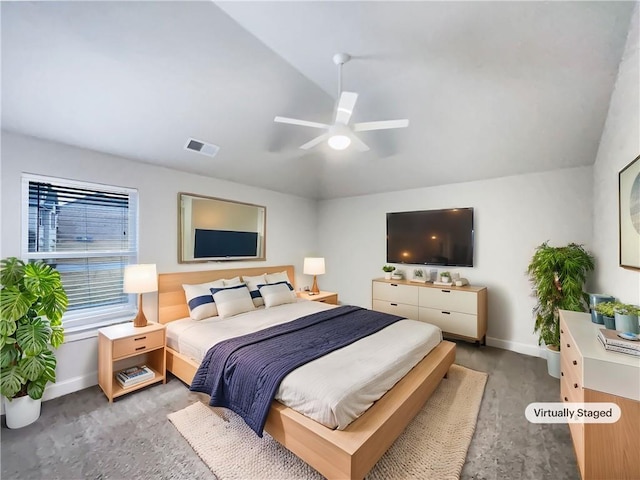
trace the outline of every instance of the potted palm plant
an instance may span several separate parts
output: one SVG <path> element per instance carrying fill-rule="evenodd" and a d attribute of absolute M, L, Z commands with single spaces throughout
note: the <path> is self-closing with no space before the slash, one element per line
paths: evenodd
<path fill-rule="evenodd" d="M 13 256 L 0 262 L 0 365 L 0 394 L 8 400 L 5 404 L 6 420 L 8 428 L 19 428 L 39 419 L 41 400 L 47 382 L 55 382 L 56 357 L 50 348 L 58 348 L 64 341 L 62 317 L 69 303 L 58 271 L 41 261 L 26 264 Z"/>
<path fill-rule="evenodd" d="M 584 292 L 584 286 L 588 272 L 594 269 L 594 257 L 580 245 L 572 243 L 562 247 L 553 247 L 544 241 L 536 250 L 527 269 L 527 273 L 531 282 L 537 302 L 533 310 L 535 321 L 534 330 L 539 336 L 539 344 L 545 343 L 547 350 L 548 373 L 556 378 L 560 378 L 560 360 L 559 356 L 560 342 L 559 309 L 586 312 L 589 307 L 588 294 Z"/>

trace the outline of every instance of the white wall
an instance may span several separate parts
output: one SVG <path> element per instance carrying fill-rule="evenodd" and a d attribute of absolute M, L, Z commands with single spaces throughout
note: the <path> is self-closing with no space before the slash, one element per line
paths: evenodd
<path fill-rule="evenodd" d="M 311 200 L 248 186 L 135 162 L 127 159 L 14 134 L 2 132 L 0 173 L 1 181 L 1 244 L 0 257 L 20 256 L 21 200 L 21 173 L 28 173 L 135 188 L 139 191 L 139 263 L 157 263 L 158 273 L 204 269 L 231 268 L 250 266 L 293 264 L 297 270 L 296 283 L 303 285 L 309 281 L 302 273 L 303 258 L 316 251 L 316 202 Z M 264 205 L 267 209 L 266 262 L 247 262 L 191 264 L 178 264 L 177 257 L 178 192 L 187 192 Z M 58 351 L 57 383 L 48 388 L 44 398 L 51 398 L 97 383 L 97 338 L 91 338 L 63 344 Z M 156 309 L 157 295 L 146 294 L 144 298 L 145 313 L 150 320 L 157 318 Z"/>
<path fill-rule="evenodd" d="M 619 69 L 618 75 L 594 168 L 594 205 L 593 246 L 598 258 L 597 272 L 595 287 L 598 291 L 611 294 L 626 303 L 640 304 L 640 272 L 619 267 L 618 227 L 618 172 L 640 154 L 640 99 L 639 95 L 640 65 L 640 11 L 639 4 L 636 5 L 625 50 Z"/>
<path fill-rule="evenodd" d="M 533 320 L 531 311 L 535 303 L 525 271 L 536 246 L 547 240 L 558 246 L 571 242 L 581 243 L 590 248 L 592 216 L 592 167 L 581 167 L 572 169 L 389 193 L 322 201 L 319 205 L 319 254 L 325 256 L 327 273 L 319 279 L 320 288 L 338 292 L 342 302 L 371 308 L 371 279 L 383 276 L 381 268 L 386 259 L 386 212 L 463 207 L 474 207 L 475 241 L 475 267 L 454 269 L 473 284 L 487 286 L 489 310 L 487 340 L 489 344 L 533 355 L 538 355 L 537 336 L 533 335 Z M 408 272 L 412 271 L 410 266 L 398 266 Z"/>

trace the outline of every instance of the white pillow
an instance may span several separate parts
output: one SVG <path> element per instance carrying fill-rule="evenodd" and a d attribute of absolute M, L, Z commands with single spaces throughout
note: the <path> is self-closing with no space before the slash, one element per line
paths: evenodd
<path fill-rule="evenodd" d="M 282 272 L 271 274 L 266 274 L 266 283 L 269 284 L 273 284 L 285 281 L 290 283 L 286 270 Z"/>
<path fill-rule="evenodd" d="M 260 292 L 265 304 L 266 308 L 274 307 L 274 306 L 296 302 L 297 297 L 295 293 L 288 282 L 282 282 L 274 284 L 264 285 L 260 287 Z"/>
<path fill-rule="evenodd" d="M 267 283 L 265 274 L 255 276 L 243 276 L 242 279 L 247 286 L 250 292 L 251 297 L 255 306 L 258 307 L 264 305 L 264 302 L 262 298 L 259 290 L 259 286 Z"/>
<path fill-rule="evenodd" d="M 225 286 L 234 286 L 242 284 L 243 282 L 241 281 L 239 276 L 237 276 L 230 279 L 223 279 L 224 285 Z"/>
<path fill-rule="evenodd" d="M 211 288 L 219 288 L 224 286 L 223 280 L 217 280 L 217 281 L 194 285 L 184 284 L 182 286 L 185 292 L 185 295 L 191 318 L 195 320 L 199 320 L 219 315 L 211 293 Z"/>
<path fill-rule="evenodd" d="M 212 288 L 211 292 L 217 308 L 219 316 L 224 319 L 238 314 L 254 310 L 255 308 L 248 289 L 244 284 L 233 286 L 234 287 Z"/>

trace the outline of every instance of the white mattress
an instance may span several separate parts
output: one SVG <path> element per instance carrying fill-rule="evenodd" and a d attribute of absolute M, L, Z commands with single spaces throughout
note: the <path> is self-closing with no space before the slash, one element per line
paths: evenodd
<path fill-rule="evenodd" d="M 343 429 L 364 412 L 433 349 L 443 339 L 439 327 L 422 322 L 406 319 L 395 323 L 374 334 L 298 368 L 284 378 L 276 394 L 276 400 L 330 428 Z M 199 364 L 210 347 L 223 340 L 256 331 L 306 315 L 335 307 L 319 302 L 301 300 L 294 303 L 266 309 L 260 309 L 221 320 L 216 317 L 199 321 L 188 318 L 167 323 L 167 343 L 169 347 L 193 359 Z"/>

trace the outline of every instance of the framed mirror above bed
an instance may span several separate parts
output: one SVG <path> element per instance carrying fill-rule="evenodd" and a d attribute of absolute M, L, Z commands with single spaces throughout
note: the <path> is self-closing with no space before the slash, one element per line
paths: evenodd
<path fill-rule="evenodd" d="M 216 261 L 265 260 L 266 207 L 252 204 L 188 193 L 179 192 L 178 197 L 178 259 L 179 263 L 192 263 Z"/>

